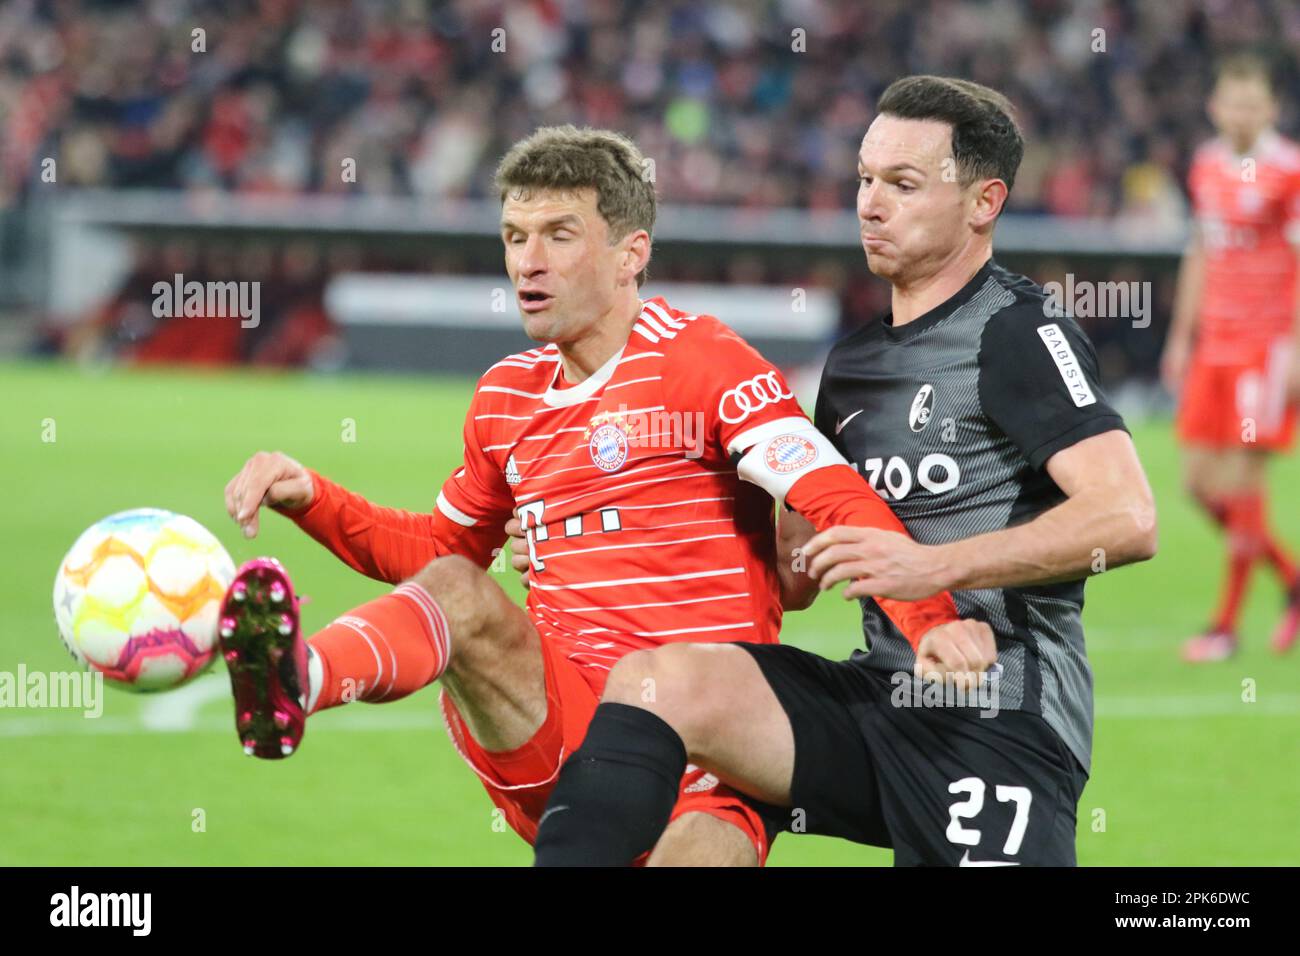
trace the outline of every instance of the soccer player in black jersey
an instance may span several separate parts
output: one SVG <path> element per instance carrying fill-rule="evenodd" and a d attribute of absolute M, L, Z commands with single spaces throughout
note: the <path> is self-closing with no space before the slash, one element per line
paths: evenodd
<path fill-rule="evenodd" d="M 837 662 L 786 645 L 676 645 L 630 654 L 615 666 L 583 745 L 564 765 L 536 840 L 538 865 L 627 863 L 653 844 L 666 823 L 684 767 L 690 761 L 771 808 L 785 828 L 894 848 L 896 865 L 1073 865 L 1077 806 L 1090 766 L 1093 694 L 1080 617 L 1087 575 L 1154 556 L 1157 520 L 1149 486 L 1123 421 L 1102 394 L 1094 350 L 1083 332 L 1037 285 L 993 260 L 992 235 L 1023 153 L 1023 141 L 1004 96 L 968 81 L 915 75 L 886 89 L 859 153 L 858 217 L 868 266 L 892 285 L 892 313 L 838 343 L 827 362 L 814 416 L 819 429 L 887 500 L 913 537 L 842 526 L 815 536 L 801 518 L 782 512 L 778 530 L 781 554 L 802 553 L 808 574 L 781 567 L 787 604 L 806 606 L 819 590 L 847 580 L 846 596 L 861 598 L 865 649 Z M 962 617 L 986 620 L 996 634 L 996 665 L 974 656 L 959 682 L 926 681 L 934 662 L 920 659 L 872 598 L 918 598 L 951 589 Z M 791 461 L 768 454 L 766 466 L 789 470 Z"/>

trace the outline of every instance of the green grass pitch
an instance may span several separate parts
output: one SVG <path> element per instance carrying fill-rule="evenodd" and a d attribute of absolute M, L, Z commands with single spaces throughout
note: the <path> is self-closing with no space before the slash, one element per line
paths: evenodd
<path fill-rule="evenodd" d="M 94 721 L 70 711 L 0 709 L 0 865 L 448 864 L 523 865 L 531 855 L 519 837 L 495 827 L 491 803 L 444 736 L 432 688 L 389 706 L 355 705 L 315 717 L 300 753 L 284 763 L 249 760 L 237 744 L 221 665 L 182 692 L 145 698 L 107 689 L 104 716 Z M 147 504 L 189 514 L 220 535 L 237 563 L 261 553 L 280 556 L 306 595 L 305 624 L 313 629 L 384 588 L 355 574 L 283 519 L 266 515 L 260 538 L 245 542 L 223 512 L 222 489 L 248 454 L 279 448 L 381 504 L 426 510 L 458 457 L 471 380 L 309 376 L 231 372 L 82 372 L 65 366 L 0 365 L 5 400 L 0 429 L 4 474 L 0 568 L 0 671 L 68 669 L 68 658 L 55 634 L 50 594 L 56 564 L 81 530 L 111 512 Z M 1244 622 L 1245 650 L 1232 662 L 1193 668 L 1177 660 L 1179 641 L 1207 621 L 1223 563 L 1219 539 L 1181 496 L 1169 425 L 1157 422 L 1134 429 L 1160 503 L 1162 551 L 1153 562 L 1102 576 L 1089 584 L 1085 620 L 1096 681 L 1098 714 L 1093 775 L 1079 806 L 1078 856 L 1083 865 L 1297 864 L 1300 860 L 1300 652 L 1279 660 L 1265 646 L 1282 598 L 1271 575 L 1257 572 Z M 784 640 L 829 655 L 845 655 L 859 643 L 855 608 L 834 594 L 787 620 Z M 881 865 L 890 853 L 818 837 L 782 836 L 771 855 L 773 865 Z M 1280 461 L 1273 475 L 1274 518 L 1289 541 L 1300 546 L 1300 462 Z M 502 585 L 521 595 L 513 574 L 501 574 Z M 347 419 L 354 423 L 355 442 L 343 441 Z"/>

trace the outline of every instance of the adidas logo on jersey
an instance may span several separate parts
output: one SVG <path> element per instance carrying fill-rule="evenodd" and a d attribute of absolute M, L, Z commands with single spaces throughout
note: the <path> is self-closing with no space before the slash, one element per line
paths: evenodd
<path fill-rule="evenodd" d="M 705 771 L 699 778 L 684 788 L 683 793 L 693 793 L 706 792 L 717 787 L 720 781 L 716 776 Z M 688 776 L 701 769 L 695 765 L 688 764 L 685 771 Z"/>
<path fill-rule="evenodd" d="M 505 469 L 505 480 L 508 485 L 513 486 L 517 485 L 522 481 L 514 458 L 512 453 L 508 458 Z"/>

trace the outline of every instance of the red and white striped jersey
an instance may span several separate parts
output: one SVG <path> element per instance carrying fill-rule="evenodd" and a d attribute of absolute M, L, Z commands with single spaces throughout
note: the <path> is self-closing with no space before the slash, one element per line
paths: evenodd
<path fill-rule="evenodd" d="M 646 301 L 625 347 L 582 383 L 566 386 L 554 344 L 510 356 L 489 369 L 479 382 L 464 428 L 464 464 L 442 487 L 437 506 L 444 516 L 465 527 L 501 527 L 517 508 L 528 534 L 533 571 L 527 608 L 542 635 L 564 641 L 574 662 L 604 670 L 629 650 L 678 640 L 775 642 L 781 614 L 774 559 L 773 502 L 767 491 L 739 479 L 729 448 L 750 429 L 804 414 L 780 373 L 717 318 L 676 312 L 661 297 Z"/>
<path fill-rule="evenodd" d="M 1300 244 L 1300 146 L 1273 132 L 1265 133 L 1249 156 L 1237 156 L 1223 139 L 1214 139 L 1197 149 L 1188 180 L 1205 256 L 1204 284 L 1200 306 L 1199 334 L 1215 353 L 1231 351 L 1235 343 L 1251 344 L 1291 333 L 1296 308 L 1297 248 Z"/>

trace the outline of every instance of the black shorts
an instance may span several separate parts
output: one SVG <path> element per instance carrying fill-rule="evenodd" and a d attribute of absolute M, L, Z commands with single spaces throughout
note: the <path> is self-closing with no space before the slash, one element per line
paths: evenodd
<path fill-rule="evenodd" d="M 895 865 L 1075 865 L 1076 808 L 1088 775 L 1054 730 L 1038 715 L 1006 709 L 985 717 L 976 708 L 899 706 L 892 676 L 854 661 L 832 661 L 789 645 L 740 644 L 758 663 L 792 724 L 795 748 L 791 811 L 785 812 L 783 830 L 834 836 L 895 850 Z"/>

